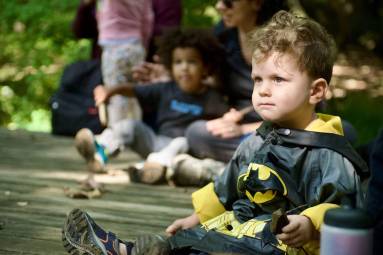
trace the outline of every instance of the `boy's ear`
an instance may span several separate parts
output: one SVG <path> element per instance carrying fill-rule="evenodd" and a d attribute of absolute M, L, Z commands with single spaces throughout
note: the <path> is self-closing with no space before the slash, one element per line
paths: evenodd
<path fill-rule="evenodd" d="M 326 80 L 322 78 L 318 78 L 320 79 L 313 80 L 311 85 L 310 98 L 310 103 L 314 105 L 325 99 L 326 93 L 328 88 L 328 84 Z"/>

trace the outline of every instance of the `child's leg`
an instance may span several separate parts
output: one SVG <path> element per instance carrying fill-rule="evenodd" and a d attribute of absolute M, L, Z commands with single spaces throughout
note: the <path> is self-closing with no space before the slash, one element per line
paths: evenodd
<path fill-rule="evenodd" d="M 102 72 L 104 83 L 106 87 L 112 87 L 128 83 L 133 81 L 132 76 L 132 67 L 137 65 L 143 62 L 145 57 L 145 50 L 138 40 L 118 45 L 110 45 L 103 47 L 102 60 Z M 107 107 L 108 115 L 108 124 L 112 125 L 120 120 L 128 118 L 133 119 L 141 119 L 141 110 L 136 98 L 126 98 L 126 97 L 117 95 L 111 98 Z"/>
<path fill-rule="evenodd" d="M 145 157 L 151 152 L 155 149 L 156 145 L 157 136 L 152 129 L 142 122 L 136 120 L 126 119 L 121 121 L 120 121 L 108 128 L 100 135 L 96 138 L 98 143 L 105 147 L 108 153 L 112 155 L 126 147 L 130 148 L 137 152 L 140 156 Z"/>
<path fill-rule="evenodd" d="M 168 137 L 162 136 L 157 136 L 154 141 L 155 143 L 153 149 L 154 152 L 150 153 L 142 167 L 132 167 L 129 169 L 129 173 L 131 180 L 135 182 L 139 182 L 149 184 L 156 184 L 165 182 L 169 167 L 174 157 L 179 153 L 187 151 L 187 143 L 186 138 L 182 137 L 178 137 L 174 139 Z"/>
<path fill-rule="evenodd" d="M 191 156 L 187 154 L 180 154 L 175 157 L 171 164 L 172 173 L 168 176 L 175 185 L 184 186 L 202 186 L 212 181 L 224 172 L 225 164 L 222 162 L 211 159 L 198 159 Z"/>
<path fill-rule="evenodd" d="M 278 249 L 276 245 L 267 237 L 259 238 L 254 238 L 246 236 L 239 237 L 222 233 L 214 230 L 206 231 L 205 228 L 197 226 L 193 228 L 179 231 L 173 236 L 168 238 L 168 243 L 169 241 L 171 251 L 174 251 L 174 255 L 179 253 L 176 251 L 182 251 L 186 248 L 193 251 L 204 252 L 210 254 L 238 254 L 236 255 L 245 254 L 270 255 L 282 255 L 287 254 L 285 251 Z"/>
<path fill-rule="evenodd" d="M 86 161 L 89 169 L 93 172 L 98 172 L 103 171 L 108 158 L 108 156 L 114 156 L 118 154 L 118 152 L 126 146 L 130 147 L 143 157 L 145 157 L 156 148 L 157 141 L 157 137 L 153 130 L 140 121 L 126 119 L 118 122 L 103 131 L 100 135 L 95 136 L 90 129 L 82 129 L 77 133 L 75 138 L 76 148 Z"/>
<path fill-rule="evenodd" d="M 77 149 L 80 154 L 86 161 L 88 170 L 92 172 L 103 172 L 104 170 L 105 164 L 107 160 L 107 156 L 104 149 L 101 145 L 97 143 L 95 137 L 93 133 L 90 129 L 84 128 L 78 131 L 75 137 L 75 145 Z"/>
<path fill-rule="evenodd" d="M 168 145 L 159 151 L 150 153 L 148 157 L 147 156 L 147 161 L 151 162 L 155 162 L 160 164 L 166 167 L 170 167 L 171 163 L 175 156 L 182 153 L 186 153 L 188 149 L 187 139 L 184 137 L 177 137 L 172 140 Z"/>

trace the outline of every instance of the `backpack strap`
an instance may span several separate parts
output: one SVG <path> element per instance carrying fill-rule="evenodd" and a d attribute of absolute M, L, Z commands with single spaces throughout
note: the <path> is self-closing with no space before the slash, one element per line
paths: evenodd
<path fill-rule="evenodd" d="M 344 136 L 339 135 L 330 133 L 315 132 L 311 131 L 293 129 L 279 128 L 275 127 L 270 123 L 265 123 L 265 125 L 261 125 L 261 127 L 257 129 L 257 133 L 261 135 L 264 139 L 268 133 L 273 132 L 277 133 L 283 144 L 290 144 L 316 148 L 327 148 L 337 152 L 348 159 L 356 168 L 358 175 L 363 179 L 367 178 L 370 175 L 367 165 L 358 153 L 354 149 Z"/>
<path fill-rule="evenodd" d="M 359 174 L 362 179 L 369 177 L 369 171 L 367 165 L 358 153 L 354 149 L 345 137 L 337 134 L 316 132 L 303 130 L 287 129 L 280 128 L 275 131 L 282 139 L 283 143 L 300 145 L 305 146 L 317 148 L 327 148 L 337 152 L 347 158 L 356 168 L 357 173 Z"/>

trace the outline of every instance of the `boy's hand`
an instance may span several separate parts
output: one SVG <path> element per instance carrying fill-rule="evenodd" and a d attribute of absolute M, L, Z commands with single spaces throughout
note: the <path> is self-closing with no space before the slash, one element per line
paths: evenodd
<path fill-rule="evenodd" d="M 144 62 L 143 64 L 139 65 L 133 67 L 132 70 L 133 79 L 137 81 L 137 82 L 146 83 L 166 82 L 170 80 L 171 78 L 168 72 L 164 66 L 164 65 L 158 63 Z"/>
<path fill-rule="evenodd" d="M 178 230 L 183 229 L 187 229 L 195 226 L 199 224 L 200 223 L 197 214 L 193 213 L 193 214 L 187 217 L 175 220 L 166 230 L 167 235 L 171 236 L 175 234 Z"/>
<path fill-rule="evenodd" d="M 319 232 L 316 230 L 311 221 L 308 217 L 300 215 L 288 215 L 289 224 L 282 228 L 282 233 L 277 235 L 276 237 L 288 246 L 296 248 L 304 245 L 308 242 L 319 238 Z"/>
<path fill-rule="evenodd" d="M 108 98 L 108 94 L 107 90 L 104 86 L 100 85 L 99 85 L 93 90 L 94 98 L 96 106 L 98 106 L 102 103 L 106 101 Z"/>

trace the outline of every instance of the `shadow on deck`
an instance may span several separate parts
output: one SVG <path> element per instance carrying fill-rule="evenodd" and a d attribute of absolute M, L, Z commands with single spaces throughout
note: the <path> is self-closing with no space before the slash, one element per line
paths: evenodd
<path fill-rule="evenodd" d="M 75 149 L 72 138 L 54 137 L 49 134 L 0 129 L 0 254 L 66 254 L 61 243 L 61 228 L 66 215 L 71 209 L 78 207 L 86 210 L 102 226 L 114 232 L 122 239 L 130 239 L 141 233 L 161 233 L 175 219 L 192 213 L 190 195 L 194 189 L 176 188 L 165 186 L 153 186 L 129 183 L 129 178 L 124 171 L 115 171 L 115 175 L 97 175 L 97 180 L 106 184 L 107 192 L 100 198 L 88 200 L 77 200 L 66 197 L 63 191 L 64 187 L 78 187 L 77 181 L 86 178 L 85 165 Z M 116 169 L 122 169 L 134 162 L 141 160 L 132 151 L 121 155 L 117 160 L 113 161 L 112 167 Z"/>

